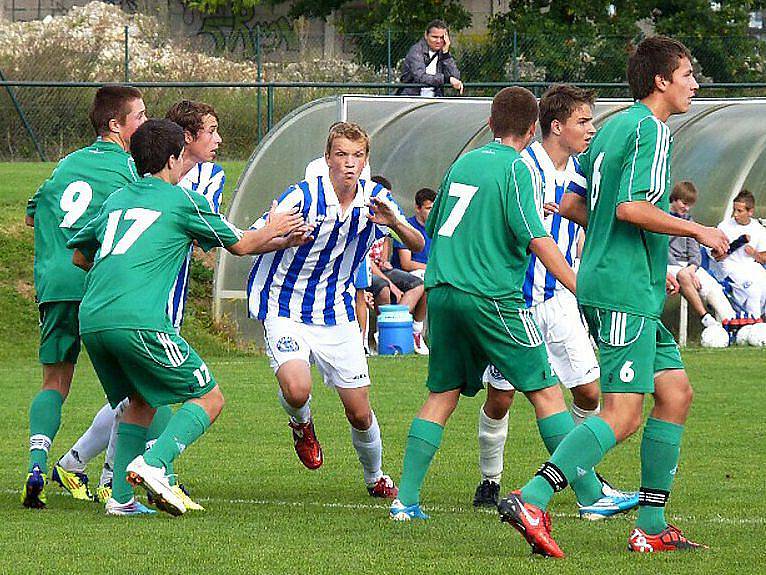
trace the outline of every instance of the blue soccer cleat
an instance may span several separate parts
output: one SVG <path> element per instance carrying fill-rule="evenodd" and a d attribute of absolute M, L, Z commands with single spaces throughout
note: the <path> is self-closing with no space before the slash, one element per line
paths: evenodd
<path fill-rule="evenodd" d="M 105 507 L 106 514 L 112 516 L 125 516 L 148 515 L 156 514 L 158 512 L 148 508 L 134 498 L 126 503 L 122 504 L 110 497 L 107 501 Z"/>
<path fill-rule="evenodd" d="M 605 482 L 602 487 L 602 497 L 590 505 L 584 506 L 578 504 L 580 518 L 595 521 L 604 519 L 622 513 L 624 513 L 638 507 L 638 492 L 624 492 L 613 488 Z"/>
<path fill-rule="evenodd" d="M 47 477 L 41 470 L 39 465 L 35 464 L 32 469 L 28 474 L 25 481 L 21 496 L 21 502 L 25 508 L 41 509 L 46 507 L 46 497 L 44 489 L 47 482 Z"/>
<path fill-rule="evenodd" d="M 399 499 L 395 499 L 391 505 L 389 513 L 390 518 L 397 521 L 409 521 L 413 519 L 419 519 L 424 520 L 429 519 L 429 516 L 422 511 L 419 504 L 416 504 L 405 507 Z"/>

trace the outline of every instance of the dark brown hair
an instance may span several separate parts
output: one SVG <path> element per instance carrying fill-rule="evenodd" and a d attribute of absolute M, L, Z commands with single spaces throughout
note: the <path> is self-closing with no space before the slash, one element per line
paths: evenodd
<path fill-rule="evenodd" d="M 436 193 L 434 189 L 428 188 L 421 188 L 416 192 L 415 197 L 415 205 L 419 208 L 427 201 L 433 202 L 436 198 Z"/>
<path fill-rule="evenodd" d="M 97 136 L 104 136 L 110 134 L 109 122 L 114 119 L 120 124 L 124 123 L 129 112 L 129 106 L 132 101 L 142 98 L 142 93 L 137 88 L 123 85 L 105 85 L 97 90 L 89 114 L 91 123 Z"/>
<path fill-rule="evenodd" d="M 637 100 L 642 100 L 651 94 L 655 89 L 655 77 L 659 76 L 665 80 L 672 81 L 673 72 L 678 68 L 680 60 L 685 57 L 691 61 L 691 54 L 687 47 L 679 41 L 665 36 L 655 36 L 644 39 L 635 49 L 628 59 L 627 76 L 633 98 Z"/>
<path fill-rule="evenodd" d="M 538 106 L 534 95 L 525 88 L 517 86 L 503 88 L 492 100 L 490 120 L 492 129 L 495 137 L 515 136 L 520 137 L 525 135 L 538 118 Z"/>
<path fill-rule="evenodd" d="M 698 197 L 698 191 L 694 183 L 690 181 L 680 181 L 675 184 L 670 195 L 670 201 L 680 200 L 688 204 L 696 202 Z"/>
<path fill-rule="evenodd" d="M 568 84 L 555 84 L 544 93 L 539 102 L 539 114 L 541 131 L 544 138 L 550 133 L 552 121 L 557 120 L 563 124 L 569 119 L 576 109 L 585 104 L 592 106 L 596 98 L 595 91 L 587 90 Z"/>
<path fill-rule="evenodd" d="M 181 126 L 184 130 L 190 133 L 195 140 L 199 132 L 203 128 L 204 122 L 204 117 L 208 115 L 213 116 L 218 122 L 218 117 L 214 108 L 210 105 L 205 103 L 187 100 L 182 100 L 171 107 L 166 114 L 166 119 L 170 120 Z"/>
<path fill-rule="evenodd" d="M 742 189 L 735 197 L 733 200 L 733 203 L 743 203 L 749 210 L 755 208 L 755 197 L 750 191 L 746 189 Z"/>

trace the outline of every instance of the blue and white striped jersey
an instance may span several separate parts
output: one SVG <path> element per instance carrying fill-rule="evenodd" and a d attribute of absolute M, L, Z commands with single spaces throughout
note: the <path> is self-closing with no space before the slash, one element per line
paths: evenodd
<path fill-rule="evenodd" d="M 301 246 L 264 254 L 257 257 L 247 282 L 249 316 L 262 320 L 268 317 L 288 317 L 306 324 L 333 325 L 355 321 L 353 282 L 357 268 L 374 241 L 388 234 L 388 228 L 372 223 L 367 205 L 371 197 L 381 198 L 393 206 L 399 219 L 404 222 L 406 218 L 388 190 L 379 184 L 366 180 L 359 179 L 356 196 L 344 215 L 341 213 L 339 201 L 329 181 L 320 176 L 288 187 L 278 200 L 278 211 L 286 211 L 298 206 L 308 223 L 314 223 L 313 241 Z M 265 215 L 251 227 L 257 229 L 265 225 Z"/>
<path fill-rule="evenodd" d="M 225 182 L 225 176 L 223 168 L 219 165 L 212 162 L 202 162 L 195 165 L 178 183 L 182 188 L 199 193 L 206 198 L 213 212 L 219 213 L 221 199 Z M 167 306 L 168 314 L 176 331 L 180 331 L 182 323 L 188 292 L 191 260 L 193 249 L 192 247 L 182 265 L 175 282 L 169 294 Z"/>
<path fill-rule="evenodd" d="M 543 192 L 543 203 L 555 202 L 559 205 L 565 192 L 573 192 L 585 197 L 587 187 L 587 183 L 576 157 L 571 156 L 564 171 L 557 170 L 541 143 L 534 142 L 521 153 L 529 165 L 533 165 L 542 180 Z M 524 299 L 529 308 L 553 297 L 557 290 L 567 290 L 532 253 L 523 288 Z M 576 241 L 581 226 L 562 217 L 557 213 L 543 219 L 544 226 L 557 245 L 568 263 L 572 266 L 576 253 Z"/>

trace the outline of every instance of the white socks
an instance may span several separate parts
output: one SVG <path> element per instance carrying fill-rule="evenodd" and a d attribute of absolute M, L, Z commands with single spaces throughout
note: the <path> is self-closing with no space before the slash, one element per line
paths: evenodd
<path fill-rule="evenodd" d="M 285 398 L 281 389 L 282 388 L 278 388 L 278 395 L 279 401 L 284 410 L 287 412 L 296 423 L 307 423 L 311 417 L 310 407 L 311 395 L 303 406 L 296 408 L 290 405 Z"/>
<path fill-rule="evenodd" d="M 84 472 L 88 462 L 107 448 L 115 411 L 108 402 L 96 414 L 90 426 L 64 456 L 60 459 L 60 465 L 69 472 Z"/>
<path fill-rule="evenodd" d="M 482 406 L 480 410 L 478 430 L 479 450 L 479 460 L 482 479 L 500 483 L 503 469 L 503 453 L 508 431 L 509 414 L 507 413 L 501 420 L 493 419 L 486 415 Z"/>
<path fill-rule="evenodd" d="M 424 322 L 420 321 L 413 321 L 413 333 L 417 334 L 422 333 L 424 326 Z"/>
<path fill-rule="evenodd" d="M 593 410 L 587 410 L 579 407 L 573 402 L 571 408 L 571 413 L 574 420 L 575 425 L 581 424 L 584 420 L 592 416 L 600 414 L 600 405 Z"/>
<path fill-rule="evenodd" d="M 365 483 L 369 485 L 374 484 L 383 475 L 381 470 L 382 464 L 382 444 L 380 430 L 375 413 L 371 411 L 372 421 L 370 427 L 366 430 L 361 430 L 351 427 L 352 444 L 356 450 L 358 457 L 363 469 Z"/>

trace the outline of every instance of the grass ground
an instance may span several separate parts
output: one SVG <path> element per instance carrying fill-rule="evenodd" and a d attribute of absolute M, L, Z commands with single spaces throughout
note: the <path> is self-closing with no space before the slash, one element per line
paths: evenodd
<path fill-rule="evenodd" d="M 521 538 L 492 513 L 472 511 L 470 503 L 477 480 L 476 418 L 481 399 L 465 400 L 452 418 L 423 490 L 423 501 L 433 519 L 408 526 L 389 522 L 386 505 L 367 496 L 340 405 L 333 393 L 316 382 L 313 405 L 318 433 L 325 449 L 325 465 L 313 473 L 303 468 L 294 455 L 285 418 L 276 401 L 275 384 L 264 357 L 230 350 L 198 322 L 188 326 L 187 336 L 206 359 L 228 399 L 224 413 L 208 434 L 184 453 L 176 470 L 208 511 L 175 519 L 165 516 L 130 519 L 107 518 L 97 504 L 80 504 L 50 486 L 48 510 L 34 511 L 21 508 L 18 497 L 25 470 L 28 404 L 39 387 L 40 369 L 36 362 L 36 319 L 31 290 L 31 234 L 20 224 L 24 201 L 52 166 L 0 164 L 0 333 L 0 375 L 5 394 L 0 413 L 0 573 L 352 573 L 693 573 L 757 573 L 766 571 L 766 483 L 763 478 L 765 432 L 762 408 L 766 401 L 764 352 L 756 349 L 688 350 L 683 355 L 698 393 L 683 444 L 682 462 L 669 508 L 669 517 L 690 535 L 713 546 L 701 553 L 649 557 L 629 555 L 624 549 L 633 516 L 624 516 L 602 524 L 583 523 L 575 517 L 572 493 L 562 493 L 553 504 L 554 534 L 569 556 L 564 562 L 532 558 Z M 372 401 L 384 432 L 386 471 L 398 479 L 408 425 L 424 396 L 425 359 L 407 358 L 372 358 Z M 521 399 L 513 406 L 503 487 L 514 487 L 529 477 L 545 456 L 528 403 Z M 83 356 L 51 456 L 56 457 L 74 442 L 104 399 L 88 359 Z M 637 463 L 640 438 L 635 437 L 611 452 L 599 470 L 620 487 L 636 487 L 639 475 Z M 101 461 L 94 461 L 88 471 L 96 479 Z"/>

